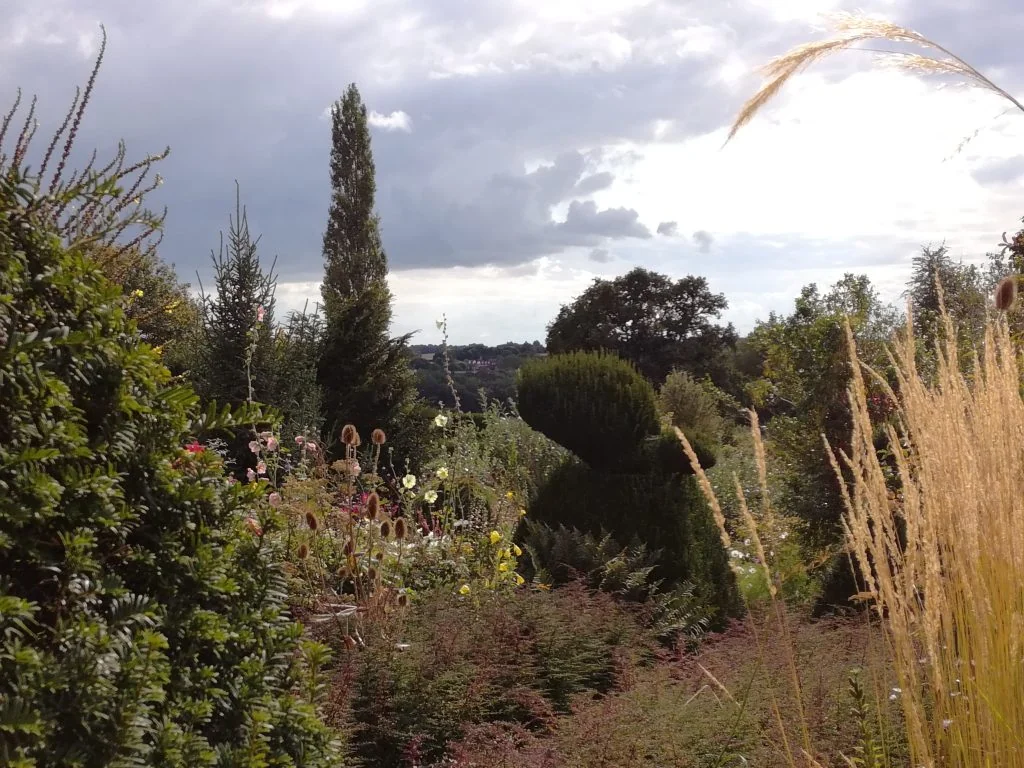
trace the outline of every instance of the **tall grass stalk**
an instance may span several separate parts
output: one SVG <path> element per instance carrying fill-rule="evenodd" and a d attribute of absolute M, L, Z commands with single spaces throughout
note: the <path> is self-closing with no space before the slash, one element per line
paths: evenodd
<path fill-rule="evenodd" d="M 1024 401 L 1018 355 L 1004 320 L 988 322 L 981 352 L 962 366 L 951 322 L 946 315 L 946 341 L 938 350 L 937 374 L 925 378 L 917 369 L 912 318 L 908 316 L 906 329 L 894 340 L 889 358 L 898 383 L 890 394 L 898 405 L 894 422 L 885 427 L 898 478 L 894 485 L 875 446 L 865 384 L 867 378 L 883 379 L 858 359 L 852 333 L 846 328 L 854 371 L 849 390 L 854 432 L 850 454 L 832 454 L 834 466 L 844 481 L 846 540 L 868 587 L 860 597 L 870 602 L 892 659 L 899 689 L 905 734 L 914 766 L 975 766 L 1024 767 L 1024 518 Z M 789 765 L 814 765 L 809 745 L 801 750 L 802 763 L 791 744 L 782 741 Z M 792 666 L 792 695 L 800 699 L 799 670 Z M 775 612 L 786 644 L 785 616 L 776 597 Z M 700 478 L 703 474 L 683 434 L 679 437 Z M 719 503 L 703 477 L 701 483 L 713 507 Z M 780 732 L 788 730 L 776 706 Z M 725 540 L 724 519 L 716 516 Z M 759 430 L 753 438 L 760 447 Z"/>
<path fill-rule="evenodd" d="M 871 440 L 873 432 L 866 405 L 864 377 L 874 375 L 866 367 L 853 378 L 849 394 L 854 420 L 852 455 L 835 458 L 852 474 L 845 523 L 848 542 L 866 579 L 869 597 L 882 614 L 904 695 L 907 736 L 916 765 L 1024 767 L 1024 525 L 1024 406 L 1018 357 L 1005 320 L 989 321 L 981 353 L 963 374 L 951 322 L 946 316 L 947 341 L 939 351 L 937 377 L 929 384 L 916 370 L 914 337 L 909 325 L 895 344 L 891 359 L 898 378 L 898 423 L 886 429 L 900 478 L 895 498 L 889 491 L 881 462 Z"/>

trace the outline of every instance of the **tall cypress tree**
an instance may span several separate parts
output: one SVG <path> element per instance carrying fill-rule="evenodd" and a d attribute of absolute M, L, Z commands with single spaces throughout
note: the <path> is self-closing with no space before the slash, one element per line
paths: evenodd
<path fill-rule="evenodd" d="M 332 107 L 331 201 L 323 245 L 325 273 L 322 289 L 326 329 L 319 370 L 328 445 L 335 443 L 342 424 L 353 423 L 364 436 L 379 426 L 396 438 L 400 437 L 415 399 L 415 381 L 409 362 L 408 335 L 392 339 L 389 333 L 392 296 L 387 285 L 387 260 L 381 241 L 379 218 L 375 213 L 375 171 L 366 108 L 354 83 Z"/>

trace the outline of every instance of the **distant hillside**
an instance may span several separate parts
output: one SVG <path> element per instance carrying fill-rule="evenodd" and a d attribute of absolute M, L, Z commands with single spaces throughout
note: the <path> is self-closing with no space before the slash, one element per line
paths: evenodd
<path fill-rule="evenodd" d="M 483 407 L 478 394 L 481 388 L 485 390 L 488 398 L 504 401 L 515 396 L 515 373 L 526 360 L 548 354 L 540 341 L 519 343 L 509 342 L 496 346 L 477 344 L 450 346 L 448 351 L 452 373 L 464 411 L 480 411 Z M 425 345 L 409 345 L 414 355 L 413 366 L 417 373 L 419 393 L 430 403 L 442 402 L 448 407 L 455 405 L 445 375 L 440 344 Z"/>

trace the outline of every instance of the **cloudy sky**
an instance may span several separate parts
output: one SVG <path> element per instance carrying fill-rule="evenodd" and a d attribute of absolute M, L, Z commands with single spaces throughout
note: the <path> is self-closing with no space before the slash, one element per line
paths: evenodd
<path fill-rule="evenodd" d="M 827 284 L 846 271 L 867 271 L 888 297 L 896 299 L 920 245 L 945 242 L 957 257 L 977 261 L 1024 215 L 1024 117 L 990 94 L 873 67 L 869 53 L 847 53 L 796 78 L 769 109 L 723 149 L 726 131 L 739 106 L 760 84 L 755 68 L 795 43 L 815 38 L 821 12 L 855 9 L 841 0 L 164 0 L 0 0 L 0 104 L 11 102 L 17 85 L 39 96 L 43 128 L 49 128 L 87 75 L 102 22 L 110 36 L 106 58 L 79 144 L 108 153 L 121 136 L 133 157 L 172 146 L 161 172 L 166 182 L 152 202 L 170 207 L 162 253 L 187 281 L 209 276 L 210 252 L 233 209 L 236 178 L 265 255 L 278 257 L 280 306 L 293 309 L 318 296 L 320 245 L 328 200 L 329 106 L 353 80 L 371 111 L 379 206 L 396 302 L 395 332 L 418 330 L 417 343 L 438 341 L 433 319 L 445 311 L 455 342 L 541 339 L 554 312 L 598 277 L 614 277 L 638 265 L 676 276 L 701 274 L 731 302 L 727 317 L 743 331 L 772 310 L 786 310 L 805 283 Z M 916 29 L 961 55 L 1014 94 L 1024 95 L 1024 63 L 1017 54 L 1024 31 L 1024 5 L 1006 0 L 865 0 L 854 7 Z"/>

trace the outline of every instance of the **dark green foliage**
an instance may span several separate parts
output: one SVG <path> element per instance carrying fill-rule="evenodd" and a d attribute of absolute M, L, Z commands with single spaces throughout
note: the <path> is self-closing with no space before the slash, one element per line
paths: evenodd
<path fill-rule="evenodd" d="M 530 505 L 530 517 L 553 526 L 562 525 L 596 535 L 608 532 L 620 542 L 633 546 L 644 544 L 660 552 L 656 577 L 672 587 L 689 580 L 708 609 L 719 620 L 738 611 L 739 603 L 734 578 L 708 508 L 692 477 L 693 471 L 674 432 L 660 428 L 653 387 L 630 364 L 610 354 L 598 352 L 574 352 L 528 363 L 520 372 L 519 409 L 525 421 L 584 460 L 556 468 Z M 703 466 L 714 465 L 714 454 L 698 435 L 691 437 Z"/>
<path fill-rule="evenodd" d="M 693 475 L 693 468 L 674 430 L 666 429 L 657 435 L 646 440 L 641 453 L 641 461 L 636 465 L 636 469 L 640 470 L 652 467 L 667 475 Z M 697 456 L 701 467 L 706 470 L 715 466 L 717 459 L 716 453 L 711 447 L 711 443 L 702 437 L 683 431 Z"/>
<path fill-rule="evenodd" d="M 0 508 L 0 765 L 99 768 L 109 766 L 335 766 L 327 733 L 311 708 L 291 692 L 299 684 L 298 627 L 285 613 L 282 577 L 240 523 L 261 492 L 259 486 L 229 485 L 213 452 L 190 454 L 181 447 L 203 429 L 232 426 L 232 417 L 211 413 L 199 419 L 196 397 L 186 388 L 168 387 L 169 373 L 126 319 L 120 294 L 76 246 L 62 247 L 33 182 L 22 183 L 15 169 L 0 182 Z M 111 188 L 100 179 L 62 193 L 64 206 L 102 205 Z M 233 421 L 259 418 L 251 408 Z"/>
<path fill-rule="evenodd" d="M 270 402 L 272 393 L 272 343 L 271 334 L 276 276 L 261 265 L 258 250 L 259 238 L 250 234 L 245 210 L 236 195 L 236 214 L 231 217 L 226 248 L 222 238 L 218 252 L 211 253 L 214 269 L 214 294 L 203 299 L 203 336 L 200 392 L 206 400 L 214 400 L 220 404 L 238 405 L 247 401 Z M 254 329 L 258 335 L 253 340 Z"/>
<path fill-rule="evenodd" d="M 272 335 L 274 299 L 276 281 L 272 264 L 270 272 L 263 270 L 258 253 L 258 239 L 250 234 L 246 213 L 236 188 L 236 214 L 231 218 L 226 248 L 222 237 L 219 252 L 211 253 L 214 269 L 214 295 L 203 297 L 199 359 L 192 376 L 204 401 L 235 407 L 248 402 L 275 402 L 274 347 Z M 236 476 L 244 477 L 246 468 L 256 467 L 256 458 L 247 446 L 253 436 L 247 428 L 232 431 L 228 444 L 228 455 L 233 462 Z"/>
<path fill-rule="evenodd" d="M 411 369 L 408 336 L 393 339 L 389 335 L 392 297 L 387 285 L 387 259 L 381 243 L 378 218 L 375 212 L 375 170 L 372 156 L 366 108 L 354 83 L 332 109 L 332 148 L 330 164 L 331 202 L 323 244 L 325 277 L 321 287 L 325 325 L 323 348 L 318 370 L 324 417 L 324 441 L 329 448 L 337 445 L 342 425 L 352 423 L 366 437 L 375 428 L 383 428 L 389 435 L 391 447 L 400 457 L 413 452 L 413 433 L 408 419 L 415 400 L 415 376 Z"/>
<path fill-rule="evenodd" d="M 705 278 L 690 276 L 674 281 L 670 278 L 638 267 L 613 281 L 599 279 L 571 304 L 562 307 L 554 321 L 549 325 L 546 346 L 551 354 L 582 350 L 613 352 L 634 363 L 644 376 L 659 384 L 675 368 L 687 371 L 700 378 L 721 368 L 720 354 L 735 345 L 736 335 L 731 325 L 721 326 L 713 323 L 728 306 L 724 295 L 711 293 Z"/>
<path fill-rule="evenodd" d="M 659 427 L 654 390 L 631 364 L 614 355 L 598 352 L 574 352 L 531 361 L 520 370 L 518 381 L 518 406 L 521 415 L 532 427 L 570 450 L 596 469 L 613 469 L 624 462 L 634 462 L 648 437 L 657 434 Z"/>
<path fill-rule="evenodd" d="M 913 259 L 913 271 L 907 291 L 912 311 L 915 332 L 922 344 L 927 372 L 934 369 L 934 352 L 936 340 L 940 342 L 946 334 L 939 307 L 944 306 L 957 329 L 965 359 L 969 358 L 971 348 L 982 343 L 988 298 L 981 270 L 976 266 L 953 261 L 946 246 L 936 248 L 923 247 L 921 254 Z M 940 298 L 937 282 L 941 285 L 942 294 Z"/>
<path fill-rule="evenodd" d="M 610 532 L 618 542 L 635 547 L 645 544 L 660 551 L 653 576 L 670 587 L 690 581 L 697 595 L 717 623 L 740 610 L 735 580 L 709 510 L 692 477 L 664 474 L 658 471 L 629 474 L 606 474 L 577 463 L 565 465 L 556 470 L 530 507 L 529 518 L 553 526 L 563 525 L 596 535 Z"/>
<path fill-rule="evenodd" d="M 322 318 L 316 313 L 304 311 L 290 313 L 285 323 L 277 329 L 274 335 L 273 365 L 274 379 L 273 404 L 282 412 L 281 436 L 285 445 L 292 444 L 296 436 L 318 435 L 322 427 L 323 415 L 321 392 L 316 378 L 323 340 L 324 328 Z"/>
<path fill-rule="evenodd" d="M 393 339 L 388 336 L 391 297 L 385 283 L 369 287 L 333 315 L 327 313 L 322 354 L 319 363 L 318 378 L 322 388 L 327 445 L 337 445 L 341 427 L 352 422 L 365 439 L 378 426 L 389 435 L 389 445 L 400 456 L 409 456 L 411 432 L 422 431 L 420 425 L 413 425 L 410 418 L 415 402 L 415 381 L 406 346 L 407 337 Z"/>
<path fill-rule="evenodd" d="M 607 533 L 595 534 L 567 528 L 560 524 L 555 527 L 527 519 L 518 534 L 525 556 L 518 567 L 525 578 L 549 585 L 563 586 L 575 582 L 583 584 L 589 588 L 614 595 L 617 599 L 644 605 L 648 624 L 660 639 L 673 643 L 681 638 L 692 642 L 701 636 L 708 625 L 707 617 L 690 583 L 666 590 L 662 581 L 656 575 L 661 551 L 649 549 L 644 543 L 624 548 Z"/>
<path fill-rule="evenodd" d="M 364 765 L 385 768 L 438 764 L 450 742 L 456 741 L 473 725 L 489 722 L 516 722 L 537 731 L 551 726 L 557 713 L 567 713 L 574 695 L 609 692 L 615 685 L 620 668 L 652 657 L 653 642 L 629 613 L 607 596 L 576 585 L 552 592 L 518 590 L 511 598 L 488 593 L 477 598 L 429 596 L 419 603 L 405 628 L 406 651 L 380 645 L 360 654 L 352 695 L 353 746 Z"/>

